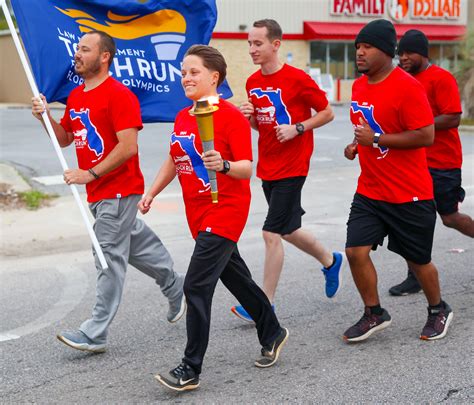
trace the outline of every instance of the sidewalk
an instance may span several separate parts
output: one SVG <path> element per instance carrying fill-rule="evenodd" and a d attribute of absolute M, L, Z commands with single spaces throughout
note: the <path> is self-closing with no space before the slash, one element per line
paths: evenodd
<path fill-rule="evenodd" d="M 36 210 L 12 207 L 1 211 L 0 222 L 0 257 L 10 257 L 15 256 L 32 257 L 51 253 L 52 246 L 56 252 L 90 251 L 91 242 L 81 215 L 73 195 L 70 194 L 49 200 L 46 205 Z M 147 223 L 156 229 L 159 221 L 161 227 L 165 224 L 173 224 L 180 223 L 180 227 L 187 226 L 182 213 L 184 209 L 180 195 L 169 193 L 163 193 L 159 200 L 155 202 L 152 211 L 146 218 Z M 0 183 L 11 193 L 28 191 L 32 189 L 15 168 L 6 164 L 0 163 Z M 82 202 L 88 212 L 85 194 L 81 194 Z M 93 224 L 93 217 L 89 213 L 89 219 Z M 160 215 L 155 214 L 159 211 Z"/>

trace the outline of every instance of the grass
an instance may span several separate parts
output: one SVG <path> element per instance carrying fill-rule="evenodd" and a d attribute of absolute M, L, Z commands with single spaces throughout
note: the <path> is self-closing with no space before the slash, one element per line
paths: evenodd
<path fill-rule="evenodd" d="M 2 9 L 0 7 L 0 31 L 3 30 L 7 30 L 8 28 L 8 26 Z M 12 12 L 10 12 L 14 25 L 17 26 L 16 20 L 14 16 L 13 17 Z M 10 3 L 11 3 L 7 0 L 7 5 L 11 11 Z"/>
<path fill-rule="evenodd" d="M 24 192 L 18 193 L 21 199 L 29 210 L 35 210 L 48 203 L 50 199 L 57 198 L 57 195 L 47 194 L 37 190 L 31 190 Z"/>
<path fill-rule="evenodd" d="M 474 125 L 474 118 L 462 118 L 461 121 L 461 125 Z"/>

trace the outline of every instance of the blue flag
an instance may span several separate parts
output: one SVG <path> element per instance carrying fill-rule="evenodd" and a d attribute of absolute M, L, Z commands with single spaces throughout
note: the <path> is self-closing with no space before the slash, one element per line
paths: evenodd
<path fill-rule="evenodd" d="M 173 122 L 178 111 L 191 103 L 185 96 L 181 84 L 181 62 L 186 51 L 193 44 L 208 44 L 217 18 L 216 0 L 12 0 L 12 5 L 39 90 L 45 95 L 47 100 L 65 103 L 71 90 L 83 81 L 75 72 L 73 63 L 75 48 L 81 36 L 91 30 L 105 31 L 116 40 L 117 52 L 110 69 L 111 75 L 131 89 L 140 101 L 143 122 Z M 230 89 L 225 82 L 218 90 L 224 99 L 233 96 Z"/>

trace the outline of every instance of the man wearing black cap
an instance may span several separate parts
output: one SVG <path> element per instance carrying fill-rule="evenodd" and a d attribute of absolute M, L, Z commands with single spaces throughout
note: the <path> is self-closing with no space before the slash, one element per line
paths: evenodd
<path fill-rule="evenodd" d="M 424 33 L 418 30 L 408 30 L 400 40 L 398 50 L 401 68 L 413 75 L 425 88 L 432 111 L 435 118 L 435 143 L 426 150 L 429 170 L 433 179 L 434 193 L 437 210 L 445 226 L 453 228 L 470 237 L 474 237 L 474 221 L 470 216 L 459 212 L 459 204 L 464 200 L 465 192 L 461 185 L 462 148 L 458 130 L 462 110 L 458 87 L 454 76 L 449 72 L 435 65 L 430 64 L 428 56 L 429 43 Z M 390 294 L 398 296 L 420 292 L 421 287 L 413 272 L 409 268 L 407 278 L 401 283 L 389 289 Z"/>
<path fill-rule="evenodd" d="M 433 144 L 434 134 L 433 116 L 423 87 L 415 79 L 398 67 L 392 65 L 396 44 L 396 31 L 388 20 L 374 20 L 362 29 L 355 40 L 357 69 L 364 75 L 355 81 L 352 89 L 351 120 L 354 126 L 355 140 L 345 148 L 345 156 L 352 161 L 358 153 L 361 170 L 347 225 L 346 253 L 354 280 L 365 306 L 365 310 L 361 319 L 344 333 L 344 339 L 349 342 L 358 342 L 366 339 L 373 333 L 391 325 L 391 318 L 387 311 L 381 307 L 377 289 L 377 274 L 369 252 L 376 249 L 388 234 L 388 249 L 404 257 L 416 274 L 428 301 L 428 320 L 420 335 L 421 339 L 430 340 L 439 339 L 445 336 L 453 316 L 452 310 L 441 298 L 437 269 L 431 261 L 431 254 L 436 215 L 431 177 L 427 165 L 425 147 Z"/>

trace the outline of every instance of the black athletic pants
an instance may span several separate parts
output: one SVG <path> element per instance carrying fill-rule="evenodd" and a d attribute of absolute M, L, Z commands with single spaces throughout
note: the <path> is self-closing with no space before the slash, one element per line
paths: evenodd
<path fill-rule="evenodd" d="M 194 250 L 185 279 L 184 288 L 187 304 L 186 324 L 187 328 L 187 344 L 183 361 L 189 365 L 199 374 L 201 370 L 203 359 L 208 346 L 212 299 L 217 282 L 220 279 L 224 285 L 236 298 L 256 323 L 259 342 L 263 346 L 270 344 L 276 339 L 281 330 L 279 323 L 268 299 L 265 294 L 252 279 L 250 271 L 238 252 L 237 244 L 230 240 L 208 232 L 199 232 Z"/>

